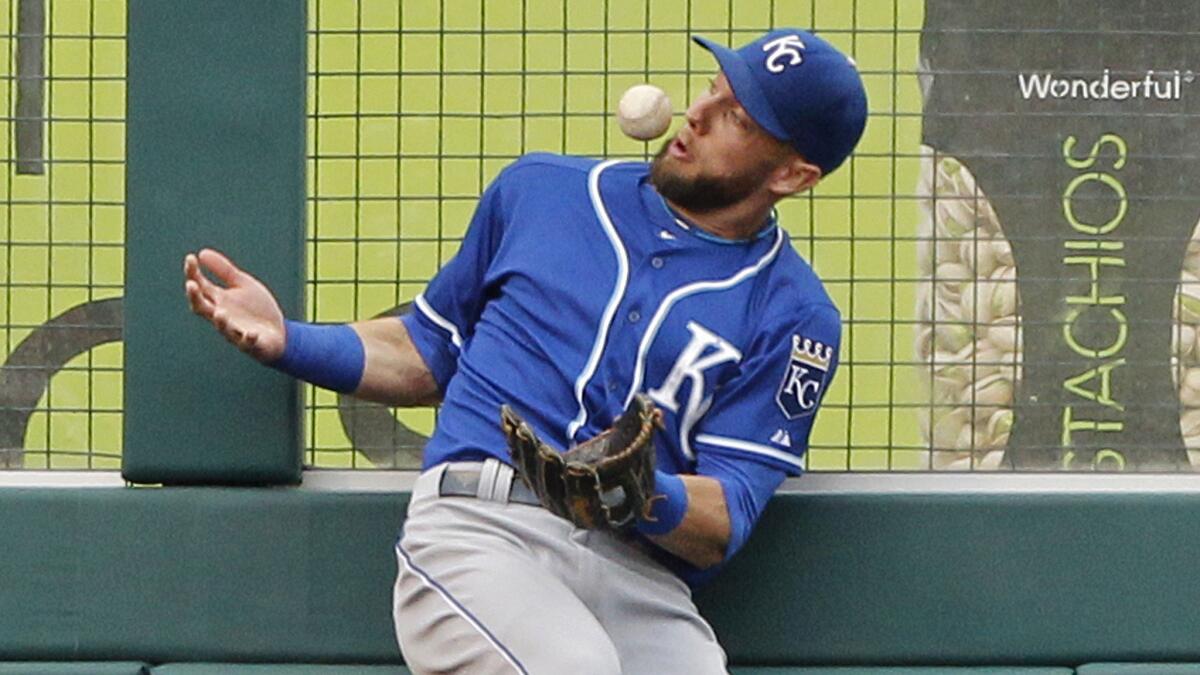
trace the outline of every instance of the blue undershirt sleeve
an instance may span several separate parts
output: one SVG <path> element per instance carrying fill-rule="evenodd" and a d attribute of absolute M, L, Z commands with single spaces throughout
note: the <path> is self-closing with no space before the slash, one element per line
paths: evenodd
<path fill-rule="evenodd" d="M 789 320 L 780 320 L 762 330 L 741 364 L 741 372 L 720 388 L 709 411 L 697 427 L 693 443 L 697 458 L 696 473 L 716 478 L 724 489 L 731 525 L 731 536 L 726 552 L 726 561 L 743 546 L 770 497 L 787 475 L 800 475 L 814 421 L 837 367 L 841 327 L 839 314 L 832 305 L 807 306 L 801 315 Z"/>
<path fill-rule="evenodd" d="M 788 475 L 778 468 L 717 453 L 707 453 L 701 456 L 696 473 L 717 479 L 725 493 L 725 506 L 730 514 L 730 542 L 725 547 L 725 563 L 745 544 L 768 501 Z"/>
<path fill-rule="evenodd" d="M 744 545 L 772 495 L 787 476 L 783 470 L 757 462 L 729 456 L 714 451 L 700 454 L 697 473 L 716 479 L 722 485 L 730 521 L 730 539 L 725 552 L 726 563 Z"/>
<path fill-rule="evenodd" d="M 439 390 L 444 393 L 452 375 L 456 372 L 458 352 L 450 340 L 445 338 L 445 333 L 422 313 L 414 309 L 399 318 L 404 324 L 415 347 L 438 384 Z"/>

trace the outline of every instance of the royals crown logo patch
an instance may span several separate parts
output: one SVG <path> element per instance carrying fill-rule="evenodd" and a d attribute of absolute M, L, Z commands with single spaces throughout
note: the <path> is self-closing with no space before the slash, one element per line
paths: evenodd
<path fill-rule="evenodd" d="M 795 334 L 792 338 L 792 348 L 787 370 L 778 390 L 776 398 L 777 403 L 788 419 L 792 419 L 813 414 L 820 400 L 833 357 L 833 347 Z"/>

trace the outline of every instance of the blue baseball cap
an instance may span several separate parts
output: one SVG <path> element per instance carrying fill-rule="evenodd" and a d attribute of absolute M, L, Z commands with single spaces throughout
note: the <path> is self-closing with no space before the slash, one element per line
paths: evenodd
<path fill-rule="evenodd" d="M 735 51 L 702 37 L 692 39 L 713 53 L 739 102 L 749 115 L 772 136 L 791 145 L 808 161 L 820 167 L 824 175 L 831 173 L 850 155 L 863 133 L 867 116 L 866 93 L 854 62 L 823 39 L 800 29 L 785 28 L 774 30 Z"/>

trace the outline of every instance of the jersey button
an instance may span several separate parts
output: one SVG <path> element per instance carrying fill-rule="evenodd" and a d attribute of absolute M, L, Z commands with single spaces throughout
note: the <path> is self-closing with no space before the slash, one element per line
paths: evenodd
<path fill-rule="evenodd" d="M 656 256 L 651 259 L 651 263 L 652 267 L 656 269 L 660 269 L 664 266 L 665 262 L 661 257 Z"/>
<path fill-rule="evenodd" d="M 640 312 L 636 310 L 633 310 L 628 313 L 627 318 L 629 322 L 634 323 L 638 322 L 641 317 Z"/>

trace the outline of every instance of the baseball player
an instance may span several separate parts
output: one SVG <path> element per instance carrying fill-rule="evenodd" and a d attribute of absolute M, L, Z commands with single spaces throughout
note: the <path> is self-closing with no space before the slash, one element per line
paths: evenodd
<path fill-rule="evenodd" d="M 685 124 L 648 165 L 539 154 L 524 156 L 503 170 L 482 196 L 458 254 L 440 270 L 403 319 L 385 318 L 339 326 L 286 322 L 268 289 L 216 251 L 206 250 L 185 259 L 185 286 L 192 308 L 235 344 L 263 362 L 317 385 L 397 406 L 442 403 L 396 551 L 395 628 L 406 661 L 415 673 L 698 674 L 727 672 L 725 654 L 691 600 L 690 588 L 709 579 L 744 544 L 771 494 L 788 475 L 798 475 L 816 411 L 837 366 L 841 318 L 817 276 L 793 249 L 773 212 L 777 201 L 809 189 L 844 162 L 862 135 L 866 117 L 865 92 L 853 62 L 822 39 L 802 30 L 779 28 L 736 50 L 694 38 L 715 56 L 721 71 L 687 109 Z M 505 404 L 545 446 L 565 450 L 600 435 L 638 400 L 650 400 L 661 419 L 652 436 L 653 493 L 628 527 L 584 527 L 552 511 L 540 480 L 515 474 L 499 412 Z"/>

